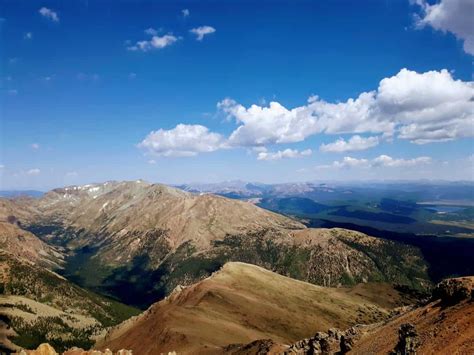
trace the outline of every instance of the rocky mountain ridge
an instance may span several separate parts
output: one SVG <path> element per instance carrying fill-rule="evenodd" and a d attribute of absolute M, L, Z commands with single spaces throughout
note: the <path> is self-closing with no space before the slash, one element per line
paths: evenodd
<path fill-rule="evenodd" d="M 71 186 L 50 191 L 38 199 L 1 200 L 7 211 L 3 215 L 49 244 L 64 251 L 66 262 L 62 274 L 81 285 L 118 298 L 125 302 L 144 307 L 165 296 L 178 284 L 188 285 L 208 276 L 229 261 L 240 261 L 255 264 L 294 278 L 325 286 L 351 285 L 368 281 L 386 281 L 409 285 L 416 288 L 424 288 L 430 283 L 422 255 L 415 248 L 389 241 L 385 241 L 341 229 L 325 230 L 308 229 L 300 222 L 260 208 L 252 204 L 209 194 L 194 194 L 159 184 L 150 184 L 139 180 L 126 182 L 110 182 L 80 186 Z"/>

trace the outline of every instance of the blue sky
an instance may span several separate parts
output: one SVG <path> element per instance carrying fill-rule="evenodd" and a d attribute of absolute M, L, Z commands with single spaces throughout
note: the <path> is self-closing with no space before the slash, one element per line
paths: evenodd
<path fill-rule="evenodd" d="M 0 187 L 4 189 L 25 188 L 46 189 L 60 185 L 140 178 L 167 183 L 208 182 L 236 179 L 266 182 L 361 179 L 473 179 L 473 95 L 472 73 L 474 30 L 465 17 L 471 6 L 467 0 L 419 1 L 199 1 L 0 1 L 1 57 Z"/>

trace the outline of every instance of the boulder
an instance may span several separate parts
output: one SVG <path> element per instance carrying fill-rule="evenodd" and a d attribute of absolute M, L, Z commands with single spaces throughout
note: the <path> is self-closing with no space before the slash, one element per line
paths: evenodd
<path fill-rule="evenodd" d="M 474 298 L 474 277 L 462 277 L 458 278 L 453 278 L 444 280 L 436 285 L 433 291 L 432 296 L 434 300 L 440 299 L 443 303 L 451 305 L 461 302 L 461 301 Z"/>

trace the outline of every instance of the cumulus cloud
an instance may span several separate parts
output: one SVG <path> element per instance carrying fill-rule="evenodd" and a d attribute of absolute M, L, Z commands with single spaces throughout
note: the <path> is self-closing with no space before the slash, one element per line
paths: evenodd
<path fill-rule="evenodd" d="M 287 108 L 274 100 L 267 105 L 252 105 L 247 108 L 228 97 L 217 104 L 218 110 L 236 123 L 237 127 L 225 138 L 219 134 L 211 132 L 206 127 L 198 125 L 179 125 L 171 130 L 160 130 L 153 132 L 141 143 L 142 147 L 161 155 L 172 156 L 187 156 L 224 148 L 247 147 L 253 148 L 260 147 L 261 160 L 283 157 L 292 154 L 293 150 L 269 152 L 264 147 L 269 145 L 300 142 L 313 135 L 320 134 L 354 134 L 347 140 L 340 138 L 334 142 L 321 145 L 320 150 L 326 152 L 338 152 L 361 151 L 375 146 L 385 139 L 396 139 L 407 140 L 416 144 L 439 142 L 474 136 L 474 82 L 456 81 L 447 70 L 431 71 L 423 73 L 402 69 L 397 75 L 381 80 L 376 90 L 361 93 L 357 98 L 335 103 L 325 101 L 316 96 L 312 96 L 305 105 L 293 108 Z M 349 159 L 338 162 L 344 166 L 359 163 Z M 397 162 L 391 163 L 402 167 L 404 162 Z M 370 135 L 364 138 L 361 134 Z M 378 162 L 370 162 L 375 166 Z M 196 134 L 199 138 L 193 139 Z"/>
<path fill-rule="evenodd" d="M 45 7 L 41 7 L 38 12 L 44 17 L 54 22 L 59 22 L 59 17 L 57 13 L 51 9 Z"/>
<path fill-rule="evenodd" d="M 258 153 L 257 158 L 259 160 L 278 160 L 286 158 L 298 158 L 302 157 L 309 156 L 313 153 L 311 149 L 307 149 L 302 151 L 300 151 L 293 149 L 287 149 L 275 152 L 270 152 L 265 149 L 263 149 Z"/>
<path fill-rule="evenodd" d="M 372 161 L 373 166 L 396 167 L 409 167 L 419 165 L 427 164 L 431 163 L 431 158 L 426 156 L 419 157 L 411 159 L 395 159 L 387 155 L 381 155 Z"/>
<path fill-rule="evenodd" d="M 34 169 L 31 169 L 26 172 L 28 176 L 29 175 L 34 176 L 39 175 L 41 171 L 39 170 L 41 169 L 36 168 L 32 168 Z"/>
<path fill-rule="evenodd" d="M 460 40 L 464 41 L 464 51 L 474 56 L 474 28 L 473 23 L 474 5 L 474 1 L 470 0 L 442 0 L 435 4 L 431 5 L 425 0 L 416 0 L 415 3 L 421 7 L 421 14 L 417 17 L 416 22 L 418 28 L 422 28 L 430 25 L 433 29 L 454 34 Z"/>
<path fill-rule="evenodd" d="M 29 40 L 33 38 L 33 36 L 32 32 L 27 32 L 25 33 L 23 38 L 27 40 Z"/>
<path fill-rule="evenodd" d="M 326 144 L 322 144 L 320 147 L 320 151 L 325 152 L 338 152 L 336 153 L 351 151 L 359 151 L 368 149 L 378 145 L 380 140 L 378 136 L 364 138 L 358 135 L 354 135 L 347 141 L 341 138 L 332 143 Z"/>
<path fill-rule="evenodd" d="M 200 153 L 207 152 L 211 152 L 225 147 L 225 141 L 221 134 L 210 132 L 208 128 L 201 125 L 192 125 L 178 124 L 175 128 L 168 130 L 160 129 L 156 131 L 152 131 L 138 146 L 153 155 L 171 157 L 177 157 L 194 156 Z"/>
<path fill-rule="evenodd" d="M 37 143 L 33 143 L 32 145 L 31 143 L 31 148 L 34 150 L 38 150 L 40 147 L 41 146 Z"/>
<path fill-rule="evenodd" d="M 162 49 L 166 47 L 171 45 L 177 41 L 178 41 L 178 38 L 171 34 L 167 34 L 162 36 L 153 35 L 150 40 L 145 40 L 139 41 L 134 45 L 127 47 L 127 50 L 134 51 L 138 51 L 147 52 L 151 50 L 158 49 Z"/>
<path fill-rule="evenodd" d="M 306 105 L 289 109 L 277 102 L 272 102 L 267 106 L 252 105 L 248 108 L 228 98 L 218 103 L 218 107 L 229 117 L 234 118 L 239 127 L 229 137 L 229 144 L 246 146 L 298 142 L 314 134 L 374 133 L 409 140 L 414 143 L 421 144 L 474 136 L 474 129 L 472 123 L 474 119 L 474 83 L 455 80 L 447 70 L 431 71 L 423 73 L 402 69 L 397 75 L 381 80 L 377 90 L 361 93 L 357 98 L 338 103 L 330 103 L 313 96 Z"/>
<path fill-rule="evenodd" d="M 339 161 L 334 161 L 332 165 L 332 166 L 337 168 L 352 167 L 366 167 L 370 165 L 368 160 L 366 159 L 360 159 L 349 157 L 344 157 L 343 160 Z"/>
<path fill-rule="evenodd" d="M 191 14 L 190 13 L 189 9 L 183 9 L 182 11 L 182 15 L 183 17 L 187 17 Z"/>
<path fill-rule="evenodd" d="M 355 168 L 386 167 L 390 168 L 411 167 L 428 164 L 432 162 L 432 159 L 429 157 L 423 156 L 410 159 L 394 158 L 387 155 L 381 155 L 371 160 L 362 158 L 360 159 L 347 156 L 339 161 L 335 161 L 329 165 L 321 165 L 316 168 Z"/>
<path fill-rule="evenodd" d="M 213 33 L 216 32 L 216 29 L 210 26 L 199 26 L 201 27 L 194 28 L 190 30 L 190 32 L 196 35 L 196 39 L 199 41 L 202 41 L 204 37 L 205 36 Z"/>
<path fill-rule="evenodd" d="M 303 113 L 304 108 L 296 108 L 290 111 L 277 102 L 271 102 L 268 107 L 253 105 L 247 109 L 231 99 L 226 99 L 218 103 L 218 108 L 224 112 L 230 117 L 234 117 L 236 121 L 240 126 L 233 132 L 229 138 L 230 144 L 238 146 L 248 146 L 269 144 L 288 143 L 298 142 L 304 140 L 307 136 L 317 133 L 316 124 L 316 119 Z"/>

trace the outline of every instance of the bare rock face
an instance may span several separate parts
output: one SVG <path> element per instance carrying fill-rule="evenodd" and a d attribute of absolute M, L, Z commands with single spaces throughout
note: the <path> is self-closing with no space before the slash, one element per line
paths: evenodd
<path fill-rule="evenodd" d="M 44 344 L 39 345 L 37 349 L 35 350 L 22 350 L 16 354 L 23 355 L 58 355 L 58 354 L 53 347 L 46 343 L 42 343 Z"/>
<path fill-rule="evenodd" d="M 391 355 L 416 355 L 416 350 L 419 346 L 419 341 L 418 334 L 415 328 L 415 326 L 409 323 L 405 323 L 400 326 L 399 331 L 399 340 L 395 349 L 391 353 Z"/>
<path fill-rule="evenodd" d="M 74 347 L 61 354 L 64 355 L 133 355 L 131 350 L 125 350 L 123 349 L 116 352 L 115 353 L 108 349 L 107 348 L 104 352 L 96 350 L 84 350 L 80 348 Z M 18 355 L 59 355 L 52 346 L 46 343 L 42 343 L 36 350 L 22 350 L 16 353 Z"/>
<path fill-rule="evenodd" d="M 443 281 L 436 285 L 435 289 L 433 291 L 433 299 L 441 299 L 442 302 L 450 305 L 455 304 L 464 300 L 473 299 L 474 297 L 474 277 L 463 277 L 459 278 L 455 278 L 443 280 Z"/>
<path fill-rule="evenodd" d="M 360 330 L 355 327 L 352 327 L 345 331 L 338 330 L 333 328 L 329 329 L 327 333 L 323 332 L 318 332 L 311 338 L 301 340 L 291 345 L 288 350 L 285 351 L 285 354 L 322 354 L 326 355 L 341 354 L 346 354 L 351 350 L 354 344 L 360 338 Z"/>

